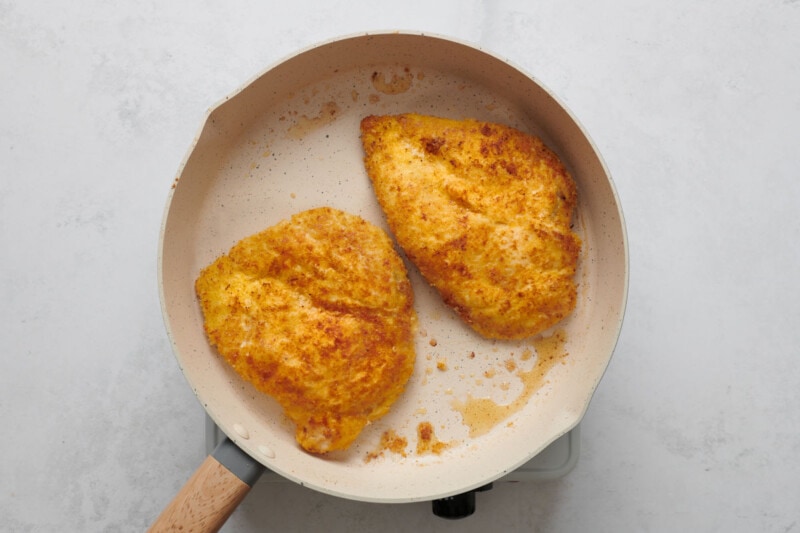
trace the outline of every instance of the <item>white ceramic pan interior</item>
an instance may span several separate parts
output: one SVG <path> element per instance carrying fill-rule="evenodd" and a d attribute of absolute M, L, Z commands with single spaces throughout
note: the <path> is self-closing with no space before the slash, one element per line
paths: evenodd
<path fill-rule="evenodd" d="M 243 450 L 270 469 L 308 487 L 345 498 L 381 502 L 404 502 L 436 499 L 484 485 L 523 464 L 580 421 L 612 355 L 622 321 L 626 297 L 628 263 L 624 223 L 612 181 L 596 149 L 572 115 L 540 84 L 507 62 L 475 47 L 444 38 L 412 33 L 354 35 L 309 48 L 268 69 L 211 110 L 178 175 L 165 213 L 160 253 L 160 286 L 165 320 L 180 367 L 209 416 Z M 564 339 L 547 349 L 540 341 L 500 342 L 483 339 L 462 323 L 408 263 L 419 319 L 416 366 L 405 393 L 387 416 L 367 427 L 351 449 L 321 457 L 304 453 L 294 441 L 294 430 L 276 402 L 240 379 L 208 344 L 193 285 L 200 269 L 228 250 L 235 242 L 308 208 L 330 206 L 356 214 L 387 229 L 364 169 L 358 124 L 365 115 L 416 112 L 456 118 L 469 117 L 502 123 L 539 135 L 562 157 L 578 184 L 579 204 L 575 227 L 584 242 L 578 275 L 579 297 L 576 311 L 558 327 Z M 536 349 L 568 353 L 540 381 L 519 378 L 537 363 Z M 428 421 L 445 448 L 438 453 L 417 453 L 417 428 Z M 381 435 L 390 430 L 408 442 L 400 454 L 380 447 Z M 465 422 L 458 404 L 475 417 Z"/>

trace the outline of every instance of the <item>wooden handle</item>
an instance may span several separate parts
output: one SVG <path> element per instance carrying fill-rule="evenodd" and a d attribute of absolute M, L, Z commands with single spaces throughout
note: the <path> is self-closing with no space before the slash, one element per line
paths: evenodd
<path fill-rule="evenodd" d="M 248 493 L 251 487 L 240 479 L 212 456 L 209 455 L 148 530 L 153 533 L 170 531 L 193 532 L 214 532 L 218 531 Z"/>

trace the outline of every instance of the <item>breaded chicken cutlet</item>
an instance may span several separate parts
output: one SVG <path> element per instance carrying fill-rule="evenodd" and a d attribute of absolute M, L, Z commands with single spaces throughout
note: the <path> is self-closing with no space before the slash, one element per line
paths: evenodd
<path fill-rule="evenodd" d="M 577 197 L 576 185 L 557 156 L 540 139 L 507 126 L 473 120 L 455 120 L 415 114 L 367 117 L 360 122 L 366 169 L 391 231 L 409 258 L 443 298 L 476 332 L 491 339 L 522 339 L 544 331 L 570 314 L 576 305 L 576 285 L 574 279 L 581 243 L 579 238 L 570 228 Z"/>
<path fill-rule="evenodd" d="M 195 285 L 204 317 L 205 330 L 211 343 L 239 375 L 276 399 L 296 426 L 296 440 L 307 452 L 320 453 L 347 448 L 368 423 L 386 414 L 403 391 L 415 363 L 413 328 L 415 324 L 412 289 L 404 265 L 384 231 L 357 216 L 329 208 L 318 208 L 300 213 L 238 243 L 201 272 Z"/>

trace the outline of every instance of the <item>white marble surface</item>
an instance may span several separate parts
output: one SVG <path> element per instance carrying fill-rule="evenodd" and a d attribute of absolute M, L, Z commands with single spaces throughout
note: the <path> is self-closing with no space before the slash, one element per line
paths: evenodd
<path fill-rule="evenodd" d="M 800 2 L 793 0 L 532 2 L 527 0 L 364 2 L 147 1 L 75 2 L 0 0 L 0 234 L 2 299 L 0 381 L 0 531 L 142 531 L 203 458 L 203 414 L 171 355 L 160 313 L 156 277 L 157 241 L 164 202 L 174 175 L 208 107 L 267 66 L 295 50 L 332 37 L 375 29 L 412 29 L 438 33 L 477 43 L 523 67 L 561 97 L 591 133 L 613 174 L 627 218 L 631 258 L 630 304 L 618 349 L 582 425 L 582 455 L 572 474 L 553 482 L 499 486 L 479 496 L 478 514 L 456 524 L 433 517 L 427 504 L 379 505 L 340 500 L 291 485 L 258 485 L 228 523 L 224 531 L 800 531 L 800 280 L 800 163 L 797 146 L 800 117 Z"/>

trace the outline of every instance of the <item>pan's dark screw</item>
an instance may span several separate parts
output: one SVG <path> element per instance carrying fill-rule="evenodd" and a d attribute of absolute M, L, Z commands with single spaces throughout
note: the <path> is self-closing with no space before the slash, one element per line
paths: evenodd
<path fill-rule="evenodd" d="M 490 490 L 493 486 L 492 482 L 476 489 L 463 493 L 435 500 L 432 501 L 432 509 L 434 514 L 439 517 L 449 519 L 458 519 L 465 518 L 475 513 L 476 503 L 475 493 Z"/>

